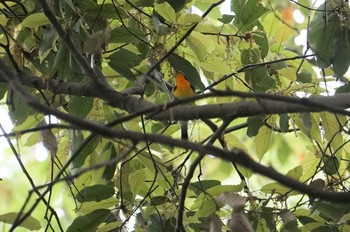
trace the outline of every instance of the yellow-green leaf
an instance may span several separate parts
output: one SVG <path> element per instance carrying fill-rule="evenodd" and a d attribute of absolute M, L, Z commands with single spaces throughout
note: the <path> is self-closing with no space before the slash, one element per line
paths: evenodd
<path fill-rule="evenodd" d="M 280 21 L 272 11 L 271 13 L 267 14 L 262 22 L 264 28 L 266 32 L 268 38 L 270 38 L 274 36 L 280 27 L 281 23 L 281 19 Z"/>
<path fill-rule="evenodd" d="M 20 226 L 32 231 L 35 230 L 39 230 L 41 227 L 39 221 L 30 215 L 18 226 Z M 19 214 L 15 212 L 11 212 L 9 213 L 8 213 L 0 215 L 0 221 L 5 223 L 9 223 L 12 224 L 16 219 L 18 215 Z"/>
<path fill-rule="evenodd" d="M 160 4 L 154 4 L 155 11 L 167 21 L 170 22 L 175 22 L 176 16 L 176 14 L 174 10 L 168 2 L 164 2 Z"/>
<path fill-rule="evenodd" d="M 286 176 L 288 176 L 294 179 L 295 179 L 299 180 L 303 173 L 303 169 L 302 166 L 296 166 L 298 167 L 293 168 L 287 172 Z"/>
<path fill-rule="evenodd" d="M 342 116 L 336 116 L 331 113 L 325 112 L 320 114 L 325 134 L 325 138 L 330 144 L 333 151 L 333 152 L 337 151 L 338 152 L 342 150 L 343 140 L 343 138 L 340 132 L 341 129 L 339 124 L 341 123 L 340 119 L 338 118 Z"/>
<path fill-rule="evenodd" d="M 272 182 L 274 183 L 269 183 L 265 185 L 261 188 L 261 192 L 269 194 L 274 193 L 276 193 L 284 195 L 288 193 L 288 195 L 295 195 L 299 193 L 295 191 L 291 191 L 291 188 L 285 186 L 277 182 Z"/>
<path fill-rule="evenodd" d="M 231 70 L 231 69 L 222 59 L 217 57 L 210 56 L 206 58 L 205 61 L 201 62 L 200 61 L 200 66 L 204 69 L 210 72 L 213 72 L 219 74 L 226 74 L 232 71 Z"/>
<path fill-rule="evenodd" d="M 265 126 L 264 126 L 262 127 L 261 127 L 258 133 L 255 137 L 254 139 L 256 147 L 256 153 L 260 161 L 262 159 L 264 155 L 268 150 L 270 146 L 271 142 L 272 130 L 269 128 Z"/>
<path fill-rule="evenodd" d="M 31 28 L 36 27 L 38 27 L 49 24 L 50 22 L 49 20 L 44 13 L 34 13 L 25 18 L 22 23 L 22 26 Z"/>
<path fill-rule="evenodd" d="M 94 201 L 88 202 L 84 202 L 79 208 L 79 212 L 82 213 L 86 214 L 94 211 L 100 209 L 104 209 L 117 205 L 119 201 L 117 198 L 109 198 L 98 202 Z"/>
<path fill-rule="evenodd" d="M 203 19 L 198 15 L 196 14 L 182 14 L 178 19 L 177 23 L 184 25 L 188 25 L 199 22 Z"/>
<path fill-rule="evenodd" d="M 145 181 L 146 177 L 145 171 L 141 169 L 142 170 L 138 170 L 130 174 L 128 179 L 130 184 L 130 189 L 134 194 L 134 196 L 136 196 Z"/>
<path fill-rule="evenodd" d="M 206 57 L 208 57 L 213 50 L 214 50 L 215 46 L 212 40 L 204 35 L 198 32 L 193 31 L 191 34 L 186 40 L 187 43 L 192 50 L 197 56 L 199 61 L 203 61 Z"/>
<path fill-rule="evenodd" d="M 307 114 L 301 114 L 296 117 L 293 117 L 293 119 L 295 123 L 302 132 L 310 138 L 320 143 L 322 143 L 321 134 L 319 127 L 319 120 L 320 122 L 319 114 L 317 113 L 313 113 L 308 115 L 310 115 L 311 116 L 307 116 L 309 122 L 306 122 L 305 115 Z"/>

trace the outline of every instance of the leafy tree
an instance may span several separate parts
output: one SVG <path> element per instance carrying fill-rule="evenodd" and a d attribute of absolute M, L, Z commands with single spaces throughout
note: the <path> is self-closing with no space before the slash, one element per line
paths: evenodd
<path fill-rule="evenodd" d="M 0 29 L 0 97 L 14 125 L 11 131 L 6 131 L 1 121 L 0 128 L 8 144 L 1 157 L 14 157 L 21 171 L 12 177 L 1 176 L 1 219 L 4 229 L 72 231 L 228 231 L 349 231 L 350 206 L 349 177 L 349 97 L 348 69 L 350 61 L 350 12 L 348 0 L 328 0 L 317 6 L 313 1 L 237 0 L 233 1 L 193 0 L 171 1 L 105 0 L 27 1 L 1 1 Z M 174 101 L 171 93 L 175 71 L 183 71 L 199 94 L 193 97 Z M 179 139 L 178 120 L 190 120 L 189 141 Z M 51 156 L 41 163 L 32 157 L 42 143 Z M 231 13 L 224 14 L 220 6 L 225 3 Z M 299 43 L 301 36 L 306 35 L 306 45 Z"/>

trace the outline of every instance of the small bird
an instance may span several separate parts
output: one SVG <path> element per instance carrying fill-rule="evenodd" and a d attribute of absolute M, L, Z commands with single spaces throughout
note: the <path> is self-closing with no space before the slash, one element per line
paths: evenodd
<path fill-rule="evenodd" d="M 176 80 L 176 86 L 175 86 L 173 91 L 173 95 L 175 99 L 179 99 L 193 96 L 195 95 L 195 91 L 193 87 L 189 81 L 183 73 L 179 71 L 177 71 L 175 76 Z M 188 140 L 188 130 L 187 132 L 188 122 L 186 121 L 178 121 L 179 124 L 181 132 L 181 139 L 186 140 Z"/>

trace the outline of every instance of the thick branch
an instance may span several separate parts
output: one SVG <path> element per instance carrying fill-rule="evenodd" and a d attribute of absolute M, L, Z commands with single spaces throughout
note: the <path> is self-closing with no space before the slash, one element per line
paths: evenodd
<path fill-rule="evenodd" d="M 225 94 L 219 93 L 214 93 L 196 96 L 191 100 L 209 97 L 226 96 L 236 96 L 245 99 L 232 103 L 214 104 L 198 106 L 190 105 L 183 105 L 164 110 L 174 105 L 174 102 L 161 106 L 142 99 L 107 88 L 100 89 L 92 82 L 83 84 L 79 83 L 70 83 L 53 79 L 45 79 L 23 74 L 19 77 L 23 85 L 33 87 L 39 89 L 46 89 L 51 91 L 55 94 L 64 94 L 78 96 L 85 96 L 99 98 L 105 101 L 112 106 L 126 111 L 130 113 L 147 113 L 151 114 L 153 120 L 167 121 L 168 120 L 190 120 L 216 118 L 235 117 L 244 117 L 256 115 L 294 113 L 318 112 L 325 111 L 333 112 L 346 115 L 350 113 L 344 109 L 350 108 L 350 93 L 339 94 L 332 96 L 313 96 L 309 98 L 296 98 L 269 94 L 257 93 L 248 93 L 232 91 Z M 5 77 L 0 74 L 0 81 L 5 82 Z M 259 100 L 244 100 L 247 98 L 255 98 Z M 17 75 L 12 72 L 11 75 Z M 178 104 L 183 103 L 180 100 Z"/>

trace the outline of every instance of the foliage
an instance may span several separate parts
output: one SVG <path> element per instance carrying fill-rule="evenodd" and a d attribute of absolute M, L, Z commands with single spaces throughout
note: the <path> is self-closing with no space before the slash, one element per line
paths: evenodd
<path fill-rule="evenodd" d="M 343 0 L 329 0 L 318 6 L 311 1 L 238 0 L 232 1 L 192 0 L 172 1 L 168 0 L 148 1 L 129 0 L 45 1 L 0 1 L 0 97 L 7 110 L 13 124 L 12 132 L 6 132 L 1 123 L 2 136 L 7 144 L 1 156 L 14 157 L 23 177 L 17 179 L 4 175 L 0 184 L 2 194 L 0 220 L 6 229 L 74 231 L 174 231 L 349 231 L 349 123 L 349 88 L 347 71 L 350 63 L 349 4 Z M 171 94 L 175 71 L 182 71 L 198 92 L 198 96 L 174 101 Z M 177 120 L 190 120 L 189 141 L 180 140 Z M 42 164 L 29 155 L 32 151 L 43 145 L 50 155 Z M 297 40 L 308 30 L 307 45 L 298 45 Z M 293 13 L 299 13 L 303 21 L 298 23 L 293 17 Z M 231 13 L 222 13 L 224 1 Z"/>

